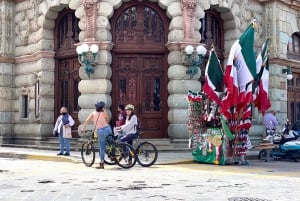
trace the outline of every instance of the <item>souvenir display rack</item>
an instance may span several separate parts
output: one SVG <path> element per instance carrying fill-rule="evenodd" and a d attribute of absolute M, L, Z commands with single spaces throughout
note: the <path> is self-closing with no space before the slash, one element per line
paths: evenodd
<path fill-rule="evenodd" d="M 210 163 L 224 165 L 226 160 L 226 142 L 223 130 L 221 127 L 220 120 L 216 111 L 216 104 L 208 100 L 208 99 L 204 94 L 200 93 L 194 93 L 190 91 L 187 97 L 189 104 L 189 116 L 188 127 L 190 138 L 190 142 L 189 146 L 192 150 L 192 154 L 196 162 Z"/>
<path fill-rule="evenodd" d="M 237 134 L 232 134 L 225 121 L 220 119 L 221 115 L 217 111 L 217 106 L 215 102 L 209 100 L 205 94 L 201 93 L 196 93 L 189 91 L 187 98 L 189 105 L 189 113 L 188 128 L 190 139 L 189 146 L 192 150 L 192 154 L 196 162 L 210 163 L 223 165 L 227 163 L 245 164 L 245 156 L 249 147 L 251 144 L 249 140 L 247 129 L 242 129 L 237 132 Z"/>

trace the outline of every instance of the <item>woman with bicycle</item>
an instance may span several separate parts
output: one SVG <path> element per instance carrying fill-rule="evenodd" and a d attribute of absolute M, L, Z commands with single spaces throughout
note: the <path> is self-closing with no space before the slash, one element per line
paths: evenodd
<path fill-rule="evenodd" d="M 125 124 L 119 127 L 117 127 L 118 130 L 124 132 L 125 136 L 121 137 L 121 142 L 126 142 L 132 146 L 133 144 L 133 140 L 137 138 L 139 134 L 137 133 L 137 129 L 141 129 L 139 124 L 138 119 L 134 112 L 135 107 L 131 104 L 127 104 L 129 105 L 126 105 L 125 110 L 127 115 L 126 119 Z M 158 153 L 156 148 L 152 143 L 147 141 L 143 141 L 143 142 L 138 143 L 137 147 L 135 150 L 137 162 L 144 167 L 149 167 L 153 165 L 156 161 L 158 156 Z M 128 164 L 130 164 L 132 159 L 133 158 L 129 157 Z"/>
<path fill-rule="evenodd" d="M 90 121 L 93 121 L 95 128 L 96 131 L 97 129 L 99 147 L 100 147 L 99 151 L 100 161 L 100 165 L 96 168 L 99 169 L 104 169 L 105 146 L 105 141 L 108 135 L 112 134 L 112 130 L 108 122 L 109 122 L 109 119 L 104 107 L 105 107 L 105 103 L 102 101 L 95 103 L 96 111 L 91 112 L 90 114 L 84 123 L 81 131 L 84 133 L 87 125 Z"/>
<path fill-rule="evenodd" d="M 117 131 L 121 131 L 125 133 L 125 134 L 121 139 L 120 138 L 121 142 L 126 142 L 131 145 L 133 144 L 133 141 L 136 137 L 137 139 L 137 129 L 136 129 L 138 122 L 137 117 L 134 113 L 134 105 L 130 104 L 129 104 L 125 106 L 126 116 L 126 120 L 124 125 L 117 127 Z"/>

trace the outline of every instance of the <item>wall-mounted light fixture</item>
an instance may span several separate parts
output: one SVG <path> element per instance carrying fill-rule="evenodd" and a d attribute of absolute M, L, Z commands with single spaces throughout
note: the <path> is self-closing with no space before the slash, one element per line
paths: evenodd
<path fill-rule="evenodd" d="M 292 80 L 293 79 L 292 70 L 291 72 L 291 67 L 289 66 L 287 66 L 287 69 L 282 69 L 282 73 L 287 73 L 287 80 Z"/>
<path fill-rule="evenodd" d="M 94 69 L 93 65 L 95 61 L 96 57 L 97 54 L 99 49 L 98 45 L 94 44 L 93 43 L 90 47 L 88 44 L 82 44 L 76 48 L 76 51 L 78 55 L 78 59 L 81 65 L 82 64 L 84 67 L 85 73 L 87 74 L 90 79 L 90 73 L 94 73 Z"/>
<path fill-rule="evenodd" d="M 184 50 L 186 55 L 186 60 L 188 64 L 188 69 L 186 70 L 186 74 L 189 74 L 191 79 L 195 74 L 197 74 L 198 73 L 199 65 L 201 65 L 203 61 L 203 59 L 207 51 L 205 47 L 203 45 L 199 45 L 196 49 L 197 56 L 195 53 L 195 50 L 193 46 L 191 45 L 187 45 Z"/>

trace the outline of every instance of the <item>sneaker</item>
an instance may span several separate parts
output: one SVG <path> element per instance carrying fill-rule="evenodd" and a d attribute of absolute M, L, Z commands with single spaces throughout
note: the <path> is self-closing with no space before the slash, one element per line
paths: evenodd
<path fill-rule="evenodd" d="M 59 152 L 61 153 L 57 153 L 57 155 L 63 155 L 63 153 Z"/>
<path fill-rule="evenodd" d="M 64 156 L 70 156 L 70 153 L 64 153 Z"/>

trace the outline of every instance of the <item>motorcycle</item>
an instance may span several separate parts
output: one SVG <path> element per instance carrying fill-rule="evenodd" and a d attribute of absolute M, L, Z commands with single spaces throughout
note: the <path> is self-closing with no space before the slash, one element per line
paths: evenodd
<path fill-rule="evenodd" d="M 297 162 L 300 157 L 300 134 L 292 130 L 290 130 L 290 123 L 288 119 L 282 128 L 279 134 L 274 131 L 276 130 L 270 130 L 270 131 L 267 135 L 266 140 L 267 140 L 275 146 L 271 151 L 270 156 L 272 158 L 275 160 L 280 159 L 290 159 L 296 162 Z M 259 157 L 260 159 L 264 158 L 268 155 L 267 154 L 266 150 L 261 150 L 259 153 Z"/>

